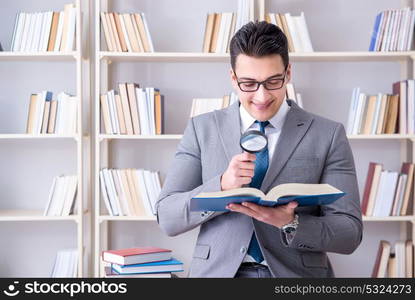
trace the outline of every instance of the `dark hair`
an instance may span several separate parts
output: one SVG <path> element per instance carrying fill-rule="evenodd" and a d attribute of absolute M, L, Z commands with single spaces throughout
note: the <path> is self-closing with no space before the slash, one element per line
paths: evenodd
<path fill-rule="evenodd" d="M 289 62 L 287 38 L 281 29 L 276 25 L 263 21 L 249 22 L 239 29 L 232 38 L 230 44 L 231 67 L 235 70 L 236 59 L 239 54 L 244 54 L 248 56 L 260 57 L 277 54 L 281 56 L 285 68 L 287 68 Z"/>

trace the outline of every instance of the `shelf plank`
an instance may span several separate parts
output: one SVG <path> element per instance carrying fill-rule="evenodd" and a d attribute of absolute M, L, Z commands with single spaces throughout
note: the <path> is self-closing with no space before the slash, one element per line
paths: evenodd
<path fill-rule="evenodd" d="M 384 134 L 370 135 L 366 135 L 363 134 L 359 135 L 348 135 L 348 137 L 350 140 L 359 139 L 414 139 L 415 137 L 415 135 L 407 134 Z"/>
<path fill-rule="evenodd" d="M 0 210 L 0 221 L 73 221 L 78 222 L 79 216 L 75 215 L 65 216 L 43 216 L 43 211 L 31 210 Z"/>
<path fill-rule="evenodd" d="M 77 136 L 71 135 L 66 135 L 48 134 L 41 134 L 37 135 L 29 134 L 0 134 L 0 139 L 77 139 Z"/>
<path fill-rule="evenodd" d="M 79 53 L 74 51 L 70 52 L 17 52 L 5 51 L 0 53 L 0 60 L 3 61 L 40 61 L 44 60 L 51 61 L 74 61 L 79 57 Z"/>
<path fill-rule="evenodd" d="M 175 134 L 152 135 L 114 135 L 100 134 L 99 137 L 100 140 L 108 139 L 128 139 L 149 140 L 179 140 L 181 139 L 183 135 Z"/>
<path fill-rule="evenodd" d="M 213 53 L 191 52 L 156 52 L 150 53 L 128 52 L 115 52 L 103 51 L 98 53 L 100 59 L 107 59 L 111 61 L 117 61 L 168 62 L 230 62 L 230 53 Z M 290 53 L 289 55 L 292 62 L 312 62 L 337 61 L 342 62 L 355 61 L 359 62 L 376 61 L 404 61 L 415 57 L 415 51 L 399 52 L 370 52 L 366 51 L 344 52 L 333 52 Z"/>
<path fill-rule="evenodd" d="M 154 216 L 116 216 L 103 215 L 99 216 L 99 222 L 106 221 L 157 221 L 156 217 Z"/>
<path fill-rule="evenodd" d="M 363 221 L 368 222 L 374 221 L 379 222 L 415 222 L 415 216 L 397 216 L 379 217 L 367 216 L 363 216 Z"/>

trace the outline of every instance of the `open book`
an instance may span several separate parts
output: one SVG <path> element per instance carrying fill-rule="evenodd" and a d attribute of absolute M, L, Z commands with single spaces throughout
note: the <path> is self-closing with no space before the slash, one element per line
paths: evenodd
<path fill-rule="evenodd" d="M 326 205 L 335 201 L 345 195 L 345 193 L 328 184 L 313 184 L 291 183 L 286 183 L 274 187 L 266 194 L 255 188 L 246 187 L 224 191 L 201 193 L 192 198 L 190 202 L 190 211 L 228 211 L 225 207 L 231 203 L 251 202 L 265 206 L 276 206 L 286 204 L 292 201 L 298 202 L 298 206 Z"/>

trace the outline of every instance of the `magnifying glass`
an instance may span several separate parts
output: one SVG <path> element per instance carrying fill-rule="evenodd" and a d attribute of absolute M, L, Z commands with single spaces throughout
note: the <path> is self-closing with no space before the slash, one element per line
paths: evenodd
<path fill-rule="evenodd" d="M 256 153 L 260 152 L 266 148 L 268 144 L 268 140 L 265 134 L 260 131 L 256 130 L 250 130 L 246 132 L 241 136 L 240 140 L 240 144 L 241 148 L 247 152 L 255 154 Z"/>

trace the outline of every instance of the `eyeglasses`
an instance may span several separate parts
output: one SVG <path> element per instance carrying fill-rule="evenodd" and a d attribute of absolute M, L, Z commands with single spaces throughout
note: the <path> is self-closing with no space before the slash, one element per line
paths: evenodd
<path fill-rule="evenodd" d="M 274 90 L 281 89 L 283 86 L 285 81 L 286 75 L 286 69 L 284 72 L 284 77 L 282 78 L 269 78 L 265 80 L 260 82 L 252 80 L 241 81 L 237 80 L 238 85 L 241 91 L 246 92 L 254 92 L 258 90 L 261 84 L 262 85 L 263 85 L 265 89 L 270 90 Z M 237 77 L 235 70 L 234 72 L 236 77 Z"/>

